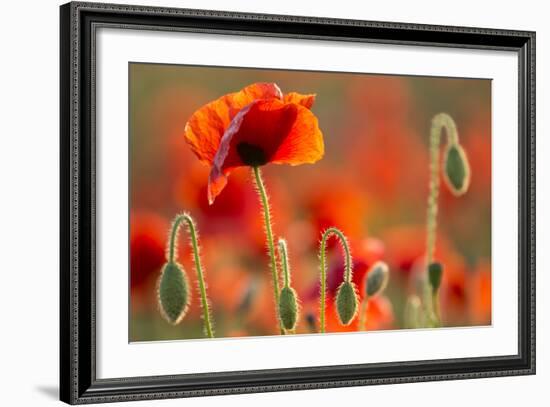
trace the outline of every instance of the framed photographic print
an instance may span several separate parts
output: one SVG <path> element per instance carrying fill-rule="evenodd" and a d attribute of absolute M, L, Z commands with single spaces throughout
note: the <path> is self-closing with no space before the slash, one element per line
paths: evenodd
<path fill-rule="evenodd" d="M 87 3 L 61 5 L 61 275 L 61 400 L 71 404 L 531 374 L 535 373 L 535 33 L 518 31 Z"/>

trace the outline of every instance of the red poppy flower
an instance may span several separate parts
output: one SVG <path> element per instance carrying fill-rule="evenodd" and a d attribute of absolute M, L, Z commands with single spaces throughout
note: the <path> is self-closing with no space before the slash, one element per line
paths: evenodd
<path fill-rule="evenodd" d="M 248 86 L 238 92 L 225 95 L 203 106 L 193 114 L 187 123 L 184 132 L 185 139 L 199 159 L 211 167 L 208 184 L 208 199 L 211 204 L 227 184 L 227 175 L 234 169 L 243 166 L 260 166 L 270 163 L 295 165 L 317 162 L 324 154 L 323 138 L 315 115 L 309 110 L 313 104 L 316 95 L 304 95 L 293 92 L 284 95 L 275 83 L 257 83 Z"/>

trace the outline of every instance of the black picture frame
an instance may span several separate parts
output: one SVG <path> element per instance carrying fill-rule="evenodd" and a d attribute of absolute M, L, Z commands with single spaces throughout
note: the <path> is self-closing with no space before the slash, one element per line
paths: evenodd
<path fill-rule="evenodd" d="M 531 374 L 535 373 L 535 32 L 304 17 L 238 13 L 214 11 L 73 2 L 60 7 L 60 259 L 60 397 L 63 402 L 74 404 L 306 389 Z M 284 369 L 105 379 L 96 379 L 95 260 L 95 100 L 94 37 L 96 27 L 112 26 L 141 30 L 167 30 L 340 41 L 350 41 L 492 50 L 517 51 L 519 63 L 519 163 L 518 172 L 519 226 L 518 243 L 519 352 L 515 355 L 420 361 L 294 368 Z"/>

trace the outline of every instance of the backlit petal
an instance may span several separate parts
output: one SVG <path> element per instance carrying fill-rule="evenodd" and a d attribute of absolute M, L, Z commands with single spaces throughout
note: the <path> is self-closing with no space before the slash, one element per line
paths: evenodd
<path fill-rule="evenodd" d="M 292 103 L 284 103 L 277 99 L 264 99 L 255 101 L 244 108 L 237 114 L 223 136 L 214 159 L 209 181 L 209 200 L 211 204 L 226 184 L 226 178 L 232 169 L 241 166 L 259 166 L 270 162 L 280 164 L 288 164 L 295 165 L 307 163 L 314 163 L 324 155 L 324 147 L 322 134 L 318 126 L 317 118 L 305 107 L 300 104 Z"/>
<path fill-rule="evenodd" d="M 274 155 L 270 158 L 270 162 L 278 164 L 283 164 L 298 165 L 306 163 L 314 163 L 322 158 L 324 154 L 324 146 L 323 135 L 319 127 L 317 117 L 308 109 L 298 105 L 297 114 L 296 119 L 288 135 L 282 141 Z"/>
<path fill-rule="evenodd" d="M 247 86 L 238 92 L 225 95 L 205 105 L 196 111 L 187 122 L 184 132 L 184 136 L 193 151 L 201 161 L 211 165 L 219 147 L 220 141 L 225 131 L 237 113 L 243 108 L 257 99 L 272 99 L 270 98 L 282 99 L 282 95 L 281 91 L 277 85 L 273 83 L 258 83 Z"/>
<path fill-rule="evenodd" d="M 314 94 L 303 95 L 296 92 L 291 92 L 289 93 L 284 95 L 284 97 L 283 101 L 286 103 L 294 103 L 299 104 L 309 109 L 311 108 L 315 100 L 316 95 Z"/>

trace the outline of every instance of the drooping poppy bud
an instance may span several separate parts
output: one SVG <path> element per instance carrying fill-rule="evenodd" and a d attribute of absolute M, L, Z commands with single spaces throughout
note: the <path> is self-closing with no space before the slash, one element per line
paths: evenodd
<path fill-rule="evenodd" d="M 428 267 L 428 275 L 430 284 L 434 292 L 437 292 L 441 284 L 443 271 L 443 268 L 440 262 L 432 262 Z"/>
<path fill-rule="evenodd" d="M 444 178 L 448 187 L 454 195 L 459 196 L 465 193 L 469 187 L 470 179 L 470 169 L 468 160 L 465 152 L 459 144 L 452 144 L 446 149 L 444 169 Z"/>
<path fill-rule="evenodd" d="M 296 293 L 294 289 L 288 286 L 286 286 L 281 289 L 279 300 L 279 314 L 283 327 L 287 330 L 291 330 L 295 329 L 296 324 L 298 316 L 298 305 Z"/>
<path fill-rule="evenodd" d="M 200 260 L 200 256 L 197 227 L 191 215 L 187 213 L 183 213 L 175 216 L 170 232 L 170 237 L 167 249 L 167 257 L 168 261 L 162 269 L 158 287 L 158 300 L 161 313 L 167 321 L 175 325 L 180 322 L 187 312 L 190 296 L 189 285 L 187 276 L 182 266 L 176 263 L 175 259 L 177 235 L 182 223 L 186 223 L 191 239 L 191 245 L 196 269 L 202 308 L 203 308 L 203 318 L 205 335 L 211 338 L 214 338 L 210 313 L 210 307 L 206 292 L 206 284 L 204 278 L 204 271 Z"/>
<path fill-rule="evenodd" d="M 178 324 L 185 315 L 187 311 L 190 300 L 190 294 L 188 278 L 185 272 L 181 266 L 174 262 L 169 262 L 164 265 L 162 270 L 158 285 L 158 301 L 162 316 L 170 323 L 174 325 Z"/>
<path fill-rule="evenodd" d="M 358 305 L 358 300 L 356 290 L 353 282 L 349 281 L 344 281 L 338 289 L 336 299 L 336 306 L 338 317 L 342 325 L 348 325 L 352 322 L 355 317 L 357 313 Z"/>
<path fill-rule="evenodd" d="M 378 260 L 371 268 L 367 273 L 366 288 L 366 297 L 372 297 L 384 291 L 387 285 L 389 278 L 389 269 L 388 265 L 384 262 Z"/>

